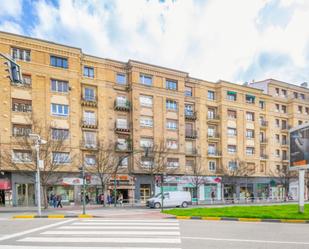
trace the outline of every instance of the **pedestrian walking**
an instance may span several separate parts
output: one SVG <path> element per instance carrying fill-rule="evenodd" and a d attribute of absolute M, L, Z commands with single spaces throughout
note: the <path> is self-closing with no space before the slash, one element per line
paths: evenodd
<path fill-rule="evenodd" d="M 53 202 L 53 207 L 56 208 L 57 206 L 57 201 L 58 203 L 57 198 L 57 196 L 55 195 L 53 195 L 52 204 Z"/>
<path fill-rule="evenodd" d="M 104 205 L 104 196 L 103 192 L 100 196 L 100 201 L 101 205 Z"/>
<path fill-rule="evenodd" d="M 85 197 L 86 203 L 87 205 L 90 201 L 89 195 L 87 193 Z"/>
<path fill-rule="evenodd" d="M 123 196 L 121 192 L 118 196 L 118 202 L 122 207 L 123 203 Z"/>
<path fill-rule="evenodd" d="M 213 190 L 211 193 L 211 197 L 212 205 L 214 203 L 215 199 L 215 192 Z"/>
<path fill-rule="evenodd" d="M 58 195 L 57 198 L 57 209 L 60 205 L 61 208 L 63 208 L 62 203 L 62 199 L 61 195 Z"/>

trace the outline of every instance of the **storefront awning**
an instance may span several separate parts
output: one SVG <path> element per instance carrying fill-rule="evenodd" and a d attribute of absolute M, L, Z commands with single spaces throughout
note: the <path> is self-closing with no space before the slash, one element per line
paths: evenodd
<path fill-rule="evenodd" d="M 237 95 L 237 92 L 231 91 L 227 91 L 227 94 L 232 95 Z"/>
<path fill-rule="evenodd" d="M 246 98 L 256 99 L 255 98 L 255 96 L 254 95 L 246 94 Z"/>

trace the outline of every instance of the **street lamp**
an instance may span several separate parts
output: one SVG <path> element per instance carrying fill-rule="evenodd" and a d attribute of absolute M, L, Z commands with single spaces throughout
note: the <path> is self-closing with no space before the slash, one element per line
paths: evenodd
<path fill-rule="evenodd" d="M 46 144 L 48 142 L 45 140 L 41 139 L 41 137 L 37 134 L 29 134 L 29 136 L 33 141 L 34 139 L 36 154 L 36 171 L 37 169 L 36 176 L 37 195 L 37 200 L 38 216 L 41 216 L 41 191 L 40 174 L 40 157 L 39 159 L 40 151 L 40 145 Z"/>

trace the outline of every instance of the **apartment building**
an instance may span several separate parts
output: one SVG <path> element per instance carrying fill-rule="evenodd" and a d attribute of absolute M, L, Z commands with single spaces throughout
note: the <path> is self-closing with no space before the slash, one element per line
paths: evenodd
<path fill-rule="evenodd" d="M 0 32 L 0 53 L 12 56 L 21 67 L 23 76 L 23 83 L 11 83 L 2 58 L 0 68 L 1 77 L 0 106 L 0 150 L 3 155 L 9 150 L 15 163 L 34 163 L 35 156 L 19 147 L 16 138 L 31 133 L 36 121 L 43 127 L 42 138 L 49 139 L 66 138 L 61 151 L 52 151 L 52 158 L 61 165 L 49 183 L 48 191 L 63 195 L 64 202 L 80 202 L 81 188 L 79 178 L 79 169 L 82 163 L 87 167 L 96 167 L 98 156 L 98 148 L 103 145 L 114 150 L 114 156 L 121 158 L 117 176 L 112 177 L 107 189 L 111 194 L 117 179 L 116 187 L 118 192 L 122 192 L 124 199 L 145 201 L 151 195 L 160 191 L 153 181 L 157 176 L 147 170 L 152 163 L 151 157 L 139 152 L 160 144 L 164 144 L 167 168 L 173 169 L 164 178 L 164 190 L 184 190 L 191 191 L 193 197 L 202 200 L 210 200 L 211 192 L 215 192 L 217 199 L 237 197 L 244 198 L 246 191 L 262 198 L 270 196 L 275 197 L 284 195 L 277 170 L 288 165 L 288 129 L 309 120 L 309 89 L 304 86 L 297 86 L 271 79 L 246 85 L 240 85 L 224 81 L 212 82 L 190 77 L 188 73 L 132 60 L 121 62 L 84 54 L 81 49 L 36 39 Z M 19 170 L 1 162 L 0 193 L 7 202 L 16 205 L 33 205 L 35 201 L 34 172 L 28 172 L 27 168 Z M 89 182 L 87 191 L 93 201 L 101 193 L 99 181 L 94 175 Z M 202 181 L 196 193 L 193 181 L 197 175 L 202 176 Z"/>

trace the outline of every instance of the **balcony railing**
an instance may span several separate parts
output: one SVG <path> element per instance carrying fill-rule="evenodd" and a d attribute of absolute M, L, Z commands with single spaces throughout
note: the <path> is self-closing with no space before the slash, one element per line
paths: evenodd
<path fill-rule="evenodd" d="M 263 144 L 264 144 L 268 143 L 268 139 L 266 138 L 262 138 L 261 140 L 260 138 L 260 143 Z"/>
<path fill-rule="evenodd" d="M 211 139 L 209 140 L 214 139 L 219 139 L 220 138 L 220 134 L 218 133 L 214 133 L 213 134 L 209 134 L 207 135 L 208 139 Z"/>
<path fill-rule="evenodd" d="M 215 115 L 209 115 L 207 116 L 208 120 L 206 121 L 212 122 L 216 122 L 220 121 L 220 116 L 217 114 L 213 114 Z"/>
<path fill-rule="evenodd" d="M 196 148 L 191 148 L 193 149 L 187 149 L 185 152 L 186 156 L 195 156 L 199 153 L 198 152 Z"/>
<path fill-rule="evenodd" d="M 130 131 L 130 126 L 128 124 L 124 125 L 126 124 L 121 124 L 117 123 L 117 122 L 116 120 L 115 127 L 115 132 L 120 133 L 129 133 Z"/>
<path fill-rule="evenodd" d="M 89 128 L 96 129 L 98 125 L 97 122 L 96 118 L 85 118 L 87 119 L 82 119 L 81 124 L 82 127 L 85 128 Z"/>
<path fill-rule="evenodd" d="M 281 126 L 281 131 L 285 132 L 289 132 L 287 131 L 292 127 L 289 125 L 285 125 Z"/>
<path fill-rule="evenodd" d="M 219 157 L 223 154 L 219 151 L 217 150 L 215 151 L 208 151 L 208 156 L 211 157 Z"/>
<path fill-rule="evenodd" d="M 264 154 L 261 154 L 260 157 L 261 160 L 267 160 L 268 159 L 268 155 Z"/>
<path fill-rule="evenodd" d="M 264 128 L 268 127 L 268 121 L 264 120 L 262 120 L 260 121 L 260 125 L 263 129 Z"/>
<path fill-rule="evenodd" d="M 185 132 L 185 136 L 186 138 L 195 139 L 197 138 L 197 131 L 195 130 L 186 130 Z"/>
<path fill-rule="evenodd" d="M 130 111 L 131 107 L 130 101 L 126 100 L 125 101 L 117 99 L 116 99 L 114 103 L 114 106 L 115 110 L 122 111 Z"/>
<path fill-rule="evenodd" d="M 281 145 L 284 146 L 288 146 L 289 145 L 288 141 L 281 141 Z"/>
<path fill-rule="evenodd" d="M 96 107 L 97 105 L 97 98 L 94 96 L 86 96 L 82 95 L 81 98 L 81 103 L 83 106 L 87 106 Z"/>
<path fill-rule="evenodd" d="M 196 120 L 197 118 L 196 112 L 189 110 L 185 110 L 185 119 L 190 120 Z"/>
<path fill-rule="evenodd" d="M 97 150 L 98 148 L 98 142 L 95 140 L 82 140 L 81 143 L 81 148 L 85 150 Z"/>

